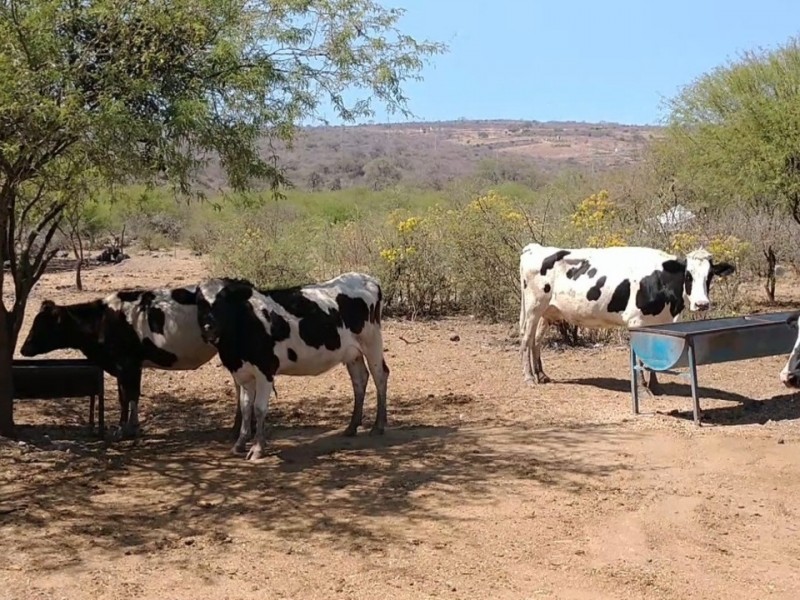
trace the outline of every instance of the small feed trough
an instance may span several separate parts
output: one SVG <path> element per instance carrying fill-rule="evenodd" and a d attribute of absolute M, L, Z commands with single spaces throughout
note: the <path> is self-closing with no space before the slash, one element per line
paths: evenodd
<path fill-rule="evenodd" d="M 45 399 L 70 398 L 86 396 L 90 397 L 89 414 L 90 431 L 94 431 L 94 417 L 96 400 L 98 408 L 98 434 L 101 438 L 105 432 L 104 413 L 104 373 L 100 367 L 85 359 L 16 359 L 12 361 L 13 399 Z"/>
<path fill-rule="evenodd" d="M 700 365 L 742 360 L 790 353 L 797 339 L 797 326 L 787 324 L 787 318 L 797 311 L 790 311 L 733 317 L 680 322 L 654 326 L 630 328 L 631 389 L 634 415 L 639 413 L 639 401 L 636 372 L 643 369 L 637 363 L 638 358 L 647 369 L 658 372 L 671 372 L 670 369 L 688 368 L 693 402 L 694 423 L 700 425 L 700 413 L 696 367 Z"/>

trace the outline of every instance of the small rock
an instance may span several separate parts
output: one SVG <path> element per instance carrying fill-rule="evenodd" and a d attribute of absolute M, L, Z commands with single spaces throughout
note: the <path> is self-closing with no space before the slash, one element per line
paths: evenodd
<path fill-rule="evenodd" d="M 188 546 L 190 546 L 194 544 L 195 540 L 191 538 L 188 538 L 184 540 L 184 544 Z"/>
<path fill-rule="evenodd" d="M 783 438 L 779 438 L 781 439 L 778 439 L 777 443 L 779 444 L 783 444 L 785 443 Z"/>
<path fill-rule="evenodd" d="M 449 338 L 451 342 L 456 342 L 460 341 L 460 336 L 456 334 L 454 335 L 453 335 Z"/>

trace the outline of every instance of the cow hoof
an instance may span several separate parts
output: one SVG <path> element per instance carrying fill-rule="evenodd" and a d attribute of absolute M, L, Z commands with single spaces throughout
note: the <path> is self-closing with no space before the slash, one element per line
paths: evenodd
<path fill-rule="evenodd" d="M 264 452 L 260 444 L 254 443 L 251 447 L 249 452 L 247 453 L 246 460 L 251 461 L 259 460 L 264 457 Z"/>
<path fill-rule="evenodd" d="M 246 441 L 237 441 L 235 445 L 232 447 L 231 452 L 236 455 L 240 455 L 244 454 L 247 450 Z"/>
<path fill-rule="evenodd" d="M 375 424 L 371 429 L 369 433 L 370 436 L 380 435 L 384 435 L 385 428 L 383 425 L 379 425 Z"/>
<path fill-rule="evenodd" d="M 357 426 L 351 425 L 347 427 L 343 433 L 344 438 L 345 437 L 353 437 L 357 435 Z"/>
<path fill-rule="evenodd" d="M 538 383 L 542 384 L 551 383 L 552 380 L 547 375 L 543 374 L 542 374 L 538 376 L 537 375 Z"/>
<path fill-rule="evenodd" d="M 113 441 L 120 441 L 128 439 L 135 439 L 139 434 L 141 430 L 138 426 L 130 426 L 126 424 L 116 429 L 112 437 Z"/>
<path fill-rule="evenodd" d="M 524 383 L 529 386 L 533 386 L 536 384 L 536 380 L 532 377 L 525 377 L 524 379 Z"/>

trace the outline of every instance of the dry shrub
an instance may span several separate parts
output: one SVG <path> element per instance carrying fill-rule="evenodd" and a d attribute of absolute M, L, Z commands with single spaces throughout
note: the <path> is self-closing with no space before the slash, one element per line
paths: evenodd
<path fill-rule="evenodd" d="M 244 211 L 223 225 L 210 253 L 211 270 L 214 275 L 247 279 L 261 288 L 276 288 L 297 285 L 311 281 L 313 268 L 310 250 L 313 245 L 309 229 L 302 220 L 293 218 L 277 207 Z"/>

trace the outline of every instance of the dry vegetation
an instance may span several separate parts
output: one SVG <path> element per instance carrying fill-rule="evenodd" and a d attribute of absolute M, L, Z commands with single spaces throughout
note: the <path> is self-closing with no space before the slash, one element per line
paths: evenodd
<path fill-rule="evenodd" d="M 436 188 L 473 174 L 482 162 L 500 160 L 523 178 L 533 172 L 553 173 L 565 168 L 586 167 L 600 170 L 632 164 L 639 160 L 648 142 L 660 135 L 660 128 L 602 123 L 546 122 L 505 120 L 477 121 L 462 121 L 366 125 L 350 127 L 310 127 L 300 130 L 290 150 L 279 144 L 276 148 L 289 177 L 296 186 L 305 189 L 335 189 L 374 184 L 374 177 L 370 177 L 370 163 L 386 161 L 397 180 L 405 184 Z M 202 176 L 203 181 L 212 188 L 223 186 L 225 179 L 219 166 L 211 164 Z"/>

